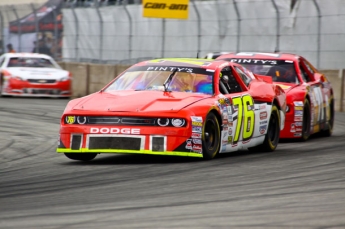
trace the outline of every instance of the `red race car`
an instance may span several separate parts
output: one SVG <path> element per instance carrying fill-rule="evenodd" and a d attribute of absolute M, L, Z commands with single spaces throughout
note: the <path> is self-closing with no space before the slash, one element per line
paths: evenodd
<path fill-rule="evenodd" d="M 280 138 L 298 138 L 303 140 L 307 140 L 311 134 L 318 133 L 324 136 L 331 136 L 334 123 L 334 99 L 332 87 L 326 76 L 322 74 L 311 64 L 307 60 L 301 56 L 293 54 L 279 53 L 259 53 L 244 52 L 240 53 L 232 53 L 219 56 L 217 59 L 230 61 L 242 65 L 256 74 L 270 76 L 276 85 L 280 85 L 285 90 L 287 98 L 287 107 L 285 128 L 281 131 Z"/>
<path fill-rule="evenodd" d="M 122 73 L 100 91 L 82 98 L 71 100 L 66 107 L 61 119 L 59 146 L 57 152 L 65 154 L 68 158 L 76 160 L 92 160 L 98 153 L 126 153 L 202 157 L 206 159 L 211 159 L 219 153 L 230 152 L 245 149 L 264 151 L 274 151 L 278 144 L 280 130 L 284 127 L 286 104 L 286 96 L 284 91 L 280 86 L 272 84 L 271 78 L 263 76 L 258 78 L 240 65 L 226 61 L 214 61 L 210 60 L 173 58 L 171 59 L 160 59 L 141 62 L 132 66 Z"/>

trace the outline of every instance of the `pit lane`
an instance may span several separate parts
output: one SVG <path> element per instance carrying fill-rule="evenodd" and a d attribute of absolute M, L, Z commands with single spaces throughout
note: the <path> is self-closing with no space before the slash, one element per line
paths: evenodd
<path fill-rule="evenodd" d="M 64 99 L 18 98 L 0 98 L 0 228 L 128 228 L 345 228 L 345 113 L 336 113 L 336 118 L 334 134 L 331 138 L 313 138 L 306 142 L 282 142 L 274 153 L 251 153 L 246 151 L 227 155 L 210 161 L 189 158 L 131 155 L 99 155 L 92 161 L 87 163 L 69 160 L 63 155 L 55 152 L 58 141 L 59 119 L 68 100 Z"/>

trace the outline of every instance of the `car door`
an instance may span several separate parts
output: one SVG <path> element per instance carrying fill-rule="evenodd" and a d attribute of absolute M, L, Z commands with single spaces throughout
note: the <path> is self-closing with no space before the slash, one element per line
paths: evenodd
<path fill-rule="evenodd" d="M 231 106 L 221 106 L 223 119 L 222 127 L 221 140 L 221 148 L 220 152 L 228 152 L 238 150 L 247 147 L 246 143 L 249 143 L 254 134 L 255 118 L 254 105 L 254 101 L 252 97 L 247 90 L 243 88 L 243 84 L 239 83 L 240 78 L 234 74 L 234 70 L 229 66 L 222 69 L 221 72 L 219 84 L 219 88 L 222 95 L 226 100 L 231 101 Z"/>

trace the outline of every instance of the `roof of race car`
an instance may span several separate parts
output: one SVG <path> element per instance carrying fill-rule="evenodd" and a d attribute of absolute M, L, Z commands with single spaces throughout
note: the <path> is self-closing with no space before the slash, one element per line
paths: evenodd
<path fill-rule="evenodd" d="M 187 58 L 163 58 L 161 59 L 156 59 L 144 61 L 136 64 L 133 66 L 147 66 L 151 65 L 162 66 L 172 66 L 191 67 L 197 67 L 211 69 L 215 69 L 221 65 L 228 62 L 224 60 L 211 60 L 207 59 Z"/>
<path fill-rule="evenodd" d="M 50 59 L 51 57 L 49 55 L 38 53 L 31 53 L 21 52 L 19 53 L 5 53 L 4 55 L 7 57 L 29 57 L 44 58 Z"/>
<path fill-rule="evenodd" d="M 233 52 L 234 53 L 230 53 L 219 56 L 217 59 L 234 58 L 241 58 L 260 59 L 276 59 L 289 60 L 293 61 L 298 59 L 300 56 L 295 54 L 287 53 L 277 53 L 271 52 L 273 53 L 267 52 L 268 53 L 262 52 L 241 52 L 237 53 Z"/>

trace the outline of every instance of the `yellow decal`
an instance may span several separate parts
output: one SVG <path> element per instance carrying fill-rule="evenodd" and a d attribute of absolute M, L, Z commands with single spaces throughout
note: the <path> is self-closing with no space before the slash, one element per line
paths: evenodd
<path fill-rule="evenodd" d="M 75 121 L 75 116 L 67 116 L 66 118 L 66 122 L 69 124 L 73 124 Z"/>
<path fill-rule="evenodd" d="M 237 123 L 234 137 L 233 142 L 235 144 L 238 142 L 240 134 L 242 127 L 242 123 L 243 125 L 243 131 L 242 136 L 243 140 L 247 140 L 251 138 L 253 134 L 254 130 L 254 125 L 255 115 L 254 110 L 247 108 L 254 106 L 254 102 L 252 97 L 249 95 L 245 95 L 242 97 L 238 97 L 232 98 L 233 104 L 238 107 L 237 108 L 238 110 Z"/>
<path fill-rule="evenodd" d="M 189 4 L 189 0 L 143 0 L 142 4 L 143 8 L 143 17 L 160 18 L 184 19 L 188 19 Z"/>

